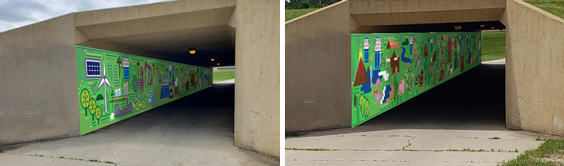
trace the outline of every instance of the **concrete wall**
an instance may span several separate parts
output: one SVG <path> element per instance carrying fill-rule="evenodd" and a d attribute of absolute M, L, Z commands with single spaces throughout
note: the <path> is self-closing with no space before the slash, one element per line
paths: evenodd
<path fill-rule="evenodd" d="M 442 23 L 465 22 L 492 21 L 497 21 L 502 14 L 505 8 L 505 0 L 392 0 L 351 0 L 351 16 L 357 21 L 360 26 L 379 25 L 400 25 L 417 24 Z"/>
<path fill-rule="evenodd" d="M 178 30 L 201 27 L 207 27 L 220 25 L 224 25 L 229 19 L 235 7 L 236 0 L 190 0 L 188 1 L 175 1 L 159 3 L 107 9 L 88 11 L 76 13 L 76 27 L 89 39 L 96 39 L 135 35 L 171 31 Z"/>
<path fill-rule="evenodd" d="M 79 126 L 77 96 L 78 98 L 75 53 L 75 39 L 74 14 L 69 14 L 60 17 L 9 31 L 0 34 L 0 91 L 0 127 L 0 145 L 42 139 L 72 136 L 79 135 Z"/>
<path fill-rule="evenodd" d="M 286 95 L 285 126 L 286 132 L 342 127 L 349 127 L 351 122 L 351 105 L 350 72 L 350 48 L 351 36 L 349 23 L 350 18 L 349 1 L 345 0 L 320 10 L 286 22 L 285 56 L 286 66 Z"/>
<path fill-rule="evenodd" d="M 235 72 L 237 84 L 235 88 L 235 144 L 240 147 L 253 149 L 261 153 L 278 157 L 280 156 L 280 84 L 280 32 L 280 17 L 279 1 L 265 0 L 238 0 L 235 14 L 236 24 L 236 67 Z"/>
<path fill-rule="evenodd" d="M 507 26 L 506 47 L 506 124 L 508 128 L 517 128 L 530 131 L 535 131 L 551 134 L 564 135 L 564 95 L 561 94 L 564 90 L 564 20 L 535 7 L 520 0 L 507 0 L 507 9 L 501 20 Z"/>

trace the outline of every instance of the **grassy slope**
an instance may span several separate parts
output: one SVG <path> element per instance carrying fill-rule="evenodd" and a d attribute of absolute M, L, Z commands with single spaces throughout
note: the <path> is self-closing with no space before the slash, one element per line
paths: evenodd
<path fill-rule="evenodd" d="M 482 60 L 483 61 L 487 61 L 505 58 L 505 40 L 506 32 L 483 32 L 482 55 L 483 55 Z"/>
<path fill-rule="evenodd" d="M 235 70 L 215 70 L 217 71 L 213 71 L 213 82 L 218 82 L 233 79 L 235 78 Z"/>
<path fill-rule="evenodd" d="M 523 153 L 519 155 L 516 159 L 506 162 L 501 165 L 508 166 L 547 166 L 560 165 L 563 163 L 559 163 L 547 161 L 541 161 L 540 158 L 557 158 L 561 159 L 564 158 L 564 140 L 560 139 L 548 139 L 536 149 L 531 150 L 527 150 Z"/>
<path fill-rule="evenodd" d="M 564 18 L 564 0 L 527 0 L 529 1 L 524 1 L 544 10 L 557 16 L 561 18 Z"/>
<path fill-rule="evenodd" d="M 289 21 L 290 20 L 314 11 L 318 9 L 319 8 L 310 8 L 308 9 L 299 9 L 285 10 L 285 21 Z"/>

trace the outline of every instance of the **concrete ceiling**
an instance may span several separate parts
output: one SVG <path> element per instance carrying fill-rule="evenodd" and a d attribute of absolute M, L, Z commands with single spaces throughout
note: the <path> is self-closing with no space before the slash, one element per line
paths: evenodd
<path fill-rule="evenodd" d="M 357 28 L 365 26 L 382 26 L 405 25 L 430 24 L 452 23 L 469 22 L 483 22 L 498 21 L 505 10 L 505 0 L 442 0 L 399 0 L 395 1 L 383 0 L 351 0 L 350 11 L 352 19 L 351 22 L 351 29 L 353 33 Z"/>
<path fill-rule="evenodd" d="M 495 30 L 500 29 L 505 29 L 505 26 L 501 22 L 497 21 L 488 21 L 484 22 L 472 22 L 450 23 L 424 24 L 402 25 L 391 25 L 369 26 L 361 26 L 350 33 L 398 33 L 419 32 L 442 32 L 465 31 L 473 31 L 490 30 L 492 26 Z M 461 26 L 462 30 L 455 30 L 455 26 Z M 484 25 L 484 28 L 480 27 L 480 25 Z"/>
<path fill-rule="evenodd" d="M 198 4 L 188 3 L 184 1 L 176 1 L 144 5 L 82 12 L 76 14 L 75 23 L 77 34 L 76 41 L 78 45 L 144 56 L 202 66 L 217 66 L 217 62 L 222 66 L 235 65 L 235 31 L 233 13 L 235 9 L 235 3 L 223 3 L 219 5 L 215 3 L 235 1 L 215 1 L 202 1 Z M 196 54 L 190 56 L 189 49 L 196 48 Z"/>

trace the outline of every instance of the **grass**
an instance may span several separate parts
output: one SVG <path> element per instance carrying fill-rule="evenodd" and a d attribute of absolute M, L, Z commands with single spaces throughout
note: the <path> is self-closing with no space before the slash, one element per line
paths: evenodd
<path fill-rule="evenodd" d="M 233 79 L 235 78 L 235 70 L 216 70 L 214 71 L 213 72 L 213 82 L 218 82 Z"/>
<path fill-rule="evenodd" d="M 490 137 L 492 138 L 488 138 L 491 139 L 502 139 L 498 137 Z"/>
<path fill-rule="evenodd" d="M 526 2 L 537 7 L 555 15 L 561 18 L 564 18 L 564 0 L 525 0 L 525 2 Z"/>
<path fill-rule="evenodd" d="M 287 150 L 293 150 L 308 151 L 332 151 L 332 150 L 324 148 L 297 148 L 291 147 L 289 148 L 284 148 Z"/>
<path fill-rule="evenodd" d="M 505 40 L 506 32 L 502 32 L 486 31 L 488 32 L 483 32 L 482 54 L 482 61 L 489 61 L 494 60 L 501 59 L 505 58 Z"/>
<path fill-rule="evenodd" d="M 550 165 L 548 166 L 557 165 L 563 165 L 564 163 L 559 163 L 551 161 L 544 161 L 540 159 L 545 158 L 551 158 L 564 159 L 564 139 L 548 139 L 536 149 L 530 150 L 526 150 L 523 154 L 519 155 L 516 159 L 512 160 L 502 163 L 503 166 L 541 166 Z"/>
<path fill-rule="evenodd" d="M 299 134 L 294 132 L 292 133 L 285 133 L 285 139 L 287 139 L 289 137 L 299 137 Z"/>
<path fill-rule="evenodd" d="M 318 9 L 319 8 L 311 8 L 307 9 L 297 9 L 285 10 L 285 21 L 289 21 L 290 20 L 306 14 L 314 11 Z"/>

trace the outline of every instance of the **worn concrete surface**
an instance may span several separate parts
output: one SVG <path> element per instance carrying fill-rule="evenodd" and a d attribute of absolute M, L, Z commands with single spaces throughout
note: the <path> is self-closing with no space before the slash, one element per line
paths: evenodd
<path fill-rule="evenodd" d="M 78 95 L 74 38 L 74 17 L 71 13 L 56 18 L 0 33 L 0 90 L 0 126 L 0 145 L 45 139 L 75 136 L 79 134 L 79 117 L 78 112 L 79 106 L 77 100 Z"/>
<path fill-rule="evenodd" d="M 276 165 L 280 163 L 262 155 L 233 146 L 234 139 L 233 135 L 234 121 L 234 84 L 215 84 L 213 87 L 170 103 L 84 136 L 35 143 L 15 145 L 6 147 L 0 147 L 5 152 L 0 157 L 0 165 L 12 165 L 13 160 L 22 161 L 21 165 L 35 165 L 32 161 L 53 160 L 47 156 L 70 158 L 75 158 L 87 160 L 93 159 L 113 162 L 119 165 Z M 32 155 L 43 155 L 48 157 L 23 157 L 5 156 L 15 154 L 27 156 Z M 2 160 L 6 158 L 11 160 Z"/>
<path fill-rule="evenodd" d="M 112 166 L 117 165 L 112 163 L 96 162 L 90 161 L 70 159 L 55 157 L 42 157 L 26 155 L 21 155 L 4 153 L 0 153 L 0 165 L 15 166 L 33 166 L 37 165 L 46 166 L 69 166 L 73 165 L 88 166 Z"/>
<path fill-rule="evenodd" d="M 535 134 L 523 131 L 512 131 L 505 128 L 505 91 L 505 66 L 502 60 L 485 63 L 403 104 L 354 128 L 348 128 L 302 133 L 298 133 L 299 137 L 290 137 L 286 139 L 286 165 L 293 165 L 495 165 L 499 162 L 512 159 L 525 150 L 538 147 L 543 141 L 536 141 L 537 137 L 544 138 L 548 136 Z"/>
<path fill-rule="evenodd" d="M 350 126 L 351 113 L 342 111 L 350 108 L 352 101 L 350 83 L 349 79 L 350 75 L 350 50 L 351 40 L 349 22 L 350 5 L 348 0 L 343 0 L 285 23 L 285 58 L 286 64 L 285 73 L 285 131 L 303 131 L 319 129 L 346 127 Z"/>
<path fill-rule="evenodd" d="M 235 143 L 238 147 L 248 148 L 273 156 L 280 157 L 280 37 L 280 1 L 275 1 L 237 0 L 237 6 L 233 16 L 236 23 L 236 43 L 235 54 L 236 63 L 235 74 L 238 84 L 235 88 Z"/>
<path fill-rule="evenodd" d="M 507 113 L 506 115 L 507 127 L 558 135 L 564 135 L 564 105 L 562 92 L 564 91 L 564 65 L 562 65 L 564 58 L 564 19 L 558 17 L 534 6 L 520 0 L 507 0 L 507 9 L 500 21 L 507 25 L 506 42 L 507 70 L 506 75 L 506 99 Z"/>

